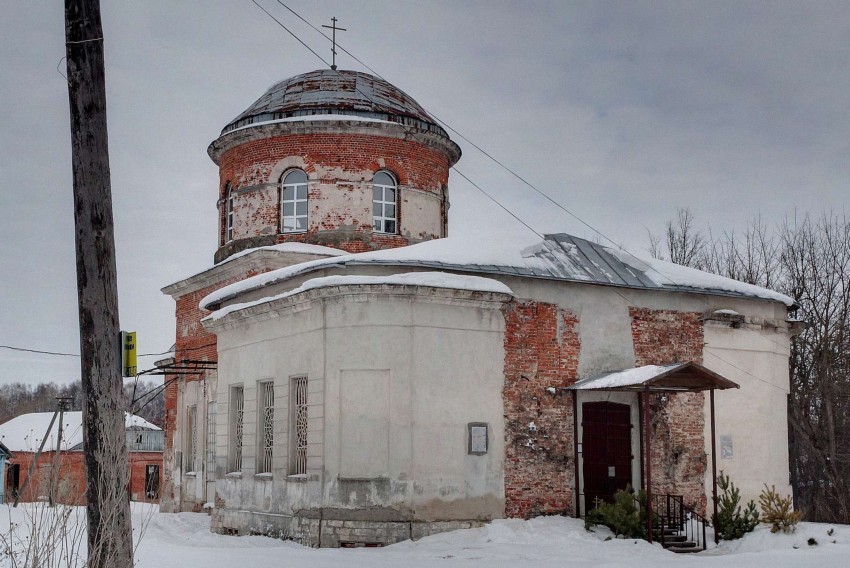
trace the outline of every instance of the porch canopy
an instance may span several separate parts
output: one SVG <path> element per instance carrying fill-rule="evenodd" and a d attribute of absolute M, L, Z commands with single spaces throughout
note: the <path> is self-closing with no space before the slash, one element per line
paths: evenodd
<path fill-rule="evenodd" d="M 687 362 L 661 366 L 650 365 L 608 373 L 580 380 L 570 386 L 566 390 L 588 390 L 654 392 L 694 392 L 719 389 L 740 388 L 738 384 L 696 363 Z"/>
<path fill-rule="evenodd" d="M 741 387 L 738 384 L 694 362 L 685 362 L 661 366 L 651 365 L 607 373 L 581 380 L 566 388 L 572 392 L 573 405 L 575 484 L 576 489 L 575 504 L 576 517 L 580 515 L 579 502 L 581 491 L 579 484 L 578 435 L 578 391 L 606 391 L 635 392 L 639 394 L 642 415 L 643 437 L 646 455 L 650 456 L 650 423 L 648 395 L 658 393 L 673 393 L 710 391 L 711 444 L 714 511 L 714 519 L 717 515 L 716 447 L 714 391 Z M 647 526 L 650 543 L 653 535 L 652 525 L 651 460 L 647 459 L 645 463 L 645 487 L 648 511 Z M 641 460 L 644 461 L 642 448 Z"/>

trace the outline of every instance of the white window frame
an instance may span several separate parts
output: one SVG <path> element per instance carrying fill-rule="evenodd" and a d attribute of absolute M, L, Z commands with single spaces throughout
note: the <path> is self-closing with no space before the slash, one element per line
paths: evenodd
<path fill-rule="evenodd" d="M 290 415 L 289 419 L 290 435 L 290 461 L 288 470 L 290 476 L 299 476 L 306 475 L 307 470 L 306 465 L 308 433 L 308 379 L 306 375 L 290 378 Z"/>
<path fill-rule="evenodd" d="M 198 436 L 197 419 L 197 405 L 191 405 L 186 407 L 186 438 L 184 446 L 184 452 L 185 470 L 187 473 L 196 471 L 196 460 Z"/>
<path fill-rule="evenodd" d="M 230 472 L 241 472 L 242 466 L 242 455 L 244 436 L 244 387 L 241 385 L 233 385 L 230 390 L 230 407 L 229 417 L 230 421 L 229 425 L 230 429 L 229 460 L 228 468 Z"/>
<path fill-rule="evenodd" d="M 309 195 L 307 175 L 303 170 L 295 169 L 287 172 L 281 177 L 280 206 L 280 233 L 305 233 L 308 229 L 308 217 Z M 306 177 L 304 181 L 293 182 L 287 183 L 287 178 L 298 173 Z M 286 194 L 289 190 L 293 191 L 291 198 Z M 299 227 L 299 220 L 303 220 L 303 227 Z M 288 206 L 291 206 L 291 213 L 287 214 Z"/>
<path fill-rule="evenodd" d="M 274 385 L 273 381 L 260 381 L 258 385 L 258 448 L 256 473 L 272 473 L 272 467 L 274 440 Z"/>
<path fill-rule="evenodd" d="M 227 243 L 233 240 L 233 210 L 234 192 L 230 182 L 227 182 L 225 189 L 225 229 L 224 242 Z"/>
<path fill-rule="evenodd" d="M 216 435 L 216 401 L 211 401 L 207 403 L 207 425 L 206 448 L 206 481 L 215 481 L 215 475 L 216 455 L 215 451 Z"/>
<path fill-rule="evenodd" d="M 392 181 L 392 185 L 377 183 L 373 180 L 372 186 L 373 190 L 372 210 L 373 216 L 373 232 L 385 234 L 399 234 L 398 213 L 398 184 L 394 175 L 390 172 L 386 170 L 381 170 L 375 174 L 375 178 L 380 174 L 386 174 Z"/>

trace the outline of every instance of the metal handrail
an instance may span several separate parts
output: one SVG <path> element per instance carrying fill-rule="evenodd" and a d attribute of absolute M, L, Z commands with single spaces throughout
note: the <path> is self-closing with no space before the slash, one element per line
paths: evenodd
<path fill-rule="evenodd" d="M 662 547 L 666 544 L 667 536 L 664 529 L 673 528 L 679 533 L 683 533 L 687 541 L 694 542 L 698 550 L 706 550 L 706 527 L 708 523 L 707 519 L 698 513 L 692 508 L 684 504 L 683 495 L 657 494 L 653 496 L 653 522 L 658 521 L 658 526 Z"/>

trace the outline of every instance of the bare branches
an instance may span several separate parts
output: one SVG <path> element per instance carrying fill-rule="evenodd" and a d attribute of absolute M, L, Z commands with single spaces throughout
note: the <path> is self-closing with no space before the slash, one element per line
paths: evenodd
<path fill-rule="evenodd" d="M 794 214 L 775 227 L 769 226 L 758 216 L 740 233 L 730 229 L 717 238 L 709 231 L 696 230 L 694 216 L 686 209 L 678 211 L 677 218 L 667 223 L 666 254 L 672 261 L 757 285 L 778 290 L 796 299 L 808 327 L 792 343 L 790 366 L 791 390 L 789 410 L 792 477 L 797 507 L 804 508 L 808 519 L 829 522 L 850 523 L 850 219 L 846 216 L 825 213 L 816 218 Z M 650 234 L 650 253 L 657 258 L 665 257 L 658 238 Z"/>

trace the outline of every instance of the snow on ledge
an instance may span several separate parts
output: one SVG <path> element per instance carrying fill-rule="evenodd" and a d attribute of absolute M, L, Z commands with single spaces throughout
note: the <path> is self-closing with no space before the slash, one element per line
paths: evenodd
<path fill-rule="evenodd" d="M 369 123 L 376 123 L 399 124 L 393 121 L 359 116 L 355 115 L 335 114 L 322 114 L 320 115 L 311 115 L 297 116 L 284 118 L 252 123 L 230 130 L 224 133 L 225 135 L 242 130 L 271 124 L 284 123 L 313 122 L 338 121 L 351 121 Z"/>
<path fill-rule="evenodd" d="M 231 255 L 214 266 L 220 266 L 236 259 L 258 251 L 272 251 L 332 256 L 344 256 L 351 253 L 337 249 L 320 245 L 297 242 L 286 242 L 274 245 L 264 246 L 246 249 Z"/>
<path fill-rule="evenodd" d="M 460 275 L 440 272 L 414 272 L 381 276 L 341 275 L 314 278 L 305 282 L 298 288 L 273 296 L 254 301 L 235 304 L 220 309 L 207 316 L 203 321 L 216 321 L 231 313 L 255 306 L 286 298 L 314 289 L 337 286 L 388 284 L 394 285 L 424 286 L 429 287 L 508 294 L 513 295 L 512 289 L 498 281 L 484 277 Z"/>

